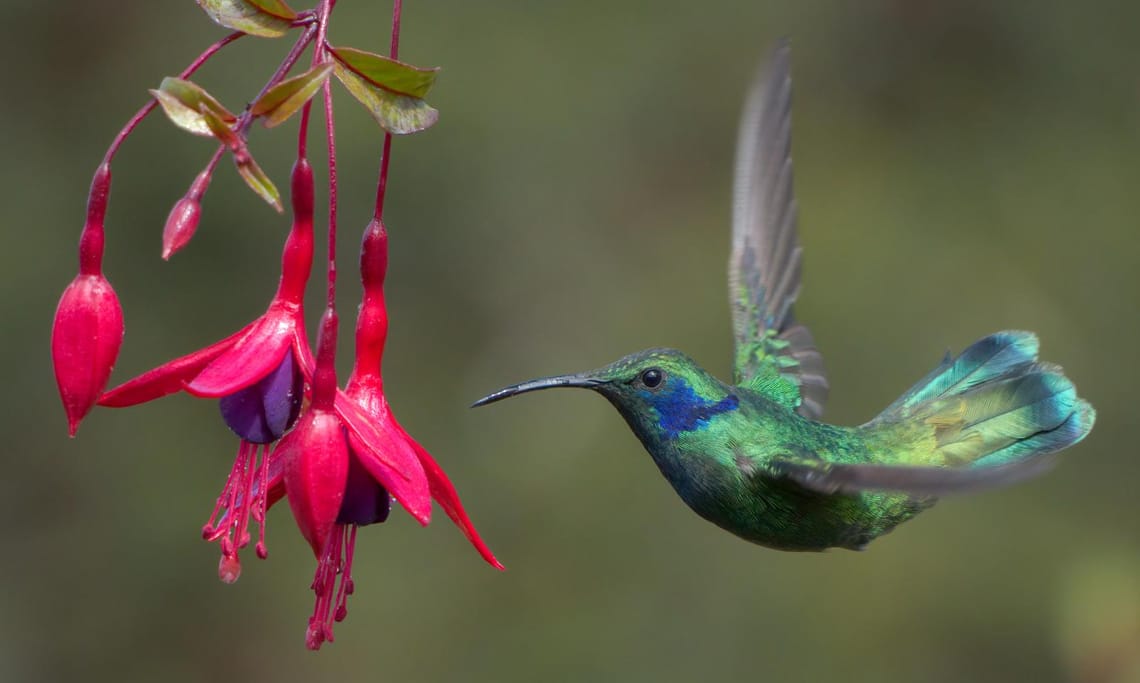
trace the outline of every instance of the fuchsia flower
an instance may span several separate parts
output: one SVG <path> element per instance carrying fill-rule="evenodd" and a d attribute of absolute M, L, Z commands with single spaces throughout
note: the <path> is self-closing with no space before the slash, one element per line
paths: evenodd
<path fill-rule="evenodd" d="M 323 316 L 316 360 L 311 356 L 303 324 L 302 296 L 313 258 L 312 217 L 312 170 L 303 159 L 293 167 L 294 225 L 285 246 L 279 290 L 264 315 L 235 334 L 208 347 L 160 366 L 103 394 L 98 404 L 115 408 L 133 405 L 183 390 L 200 397 L 219 398 L 223 420 L 241 439 L 236 460 L 202 536 L 221 543 L 220 578 L 231 583 L 241 575 L 238 551 L 250 543 L 249 520 L 259 523 L 258 557 L 266 558 L 265 523 L 267 509 L 286 496 L 298 526 L 319 561 L 312 586 L 317 598 L 305 639 L 312 650 L 333 639 L 333 624 L 347 615 L 347 597 L 355 590 L 351 572 L 357 527 L 387 520 L 393 497 L 423 526 L 429 523 L 434 498 L 489 564 L 503 568 L 475 530 L 446 474 L 428 453 L 396 422 L 383 393 L 381 362 L 389 322 L 382 288 L 387 266 L 387 233 L 377 220 L 366 231 L 360 260 L 365 294 L 358 320 L 354 369 L 345 391 L 338 390 L 334 365 L 337 319 L 331 308 Z M 301 412 L 306 382 L 311 389 L 311 403 Z"/>
<path fill-rule="evenodd" d="M 450 480 L 432 456 L 397 423 L 384 394 L 381 363 L 389 325 L 383 290 L 388 261 L 387 234 L 381 220 L 392 136 L 419 131 L 435 122 L 436 111 L 422 102 L 437 70 L 416 68 L 396 61 L 402 3 L 394 2 L 390 59 L 359 50 L 331 48 L 326 33 L 335 0 L 326 0 L 304 15 L 279 16 L 255 3 L 248 3 L 263 21 L 286 21 L 304 32 L 254 102 L 239 117 L 229 113 L 201 87 L 187 80 L 214 53 L 245 33 L 247 13 L 210 12 L 213 19 L 236 30 L 210 47 L 177 77 L 164 79 L 152 102 L 140 109 L 115 138 L 93 182 L 80 249 L 80 273 L 62 295 L 53 325 L 52 352 L 57 381 L 72 435 L 92 406 L 127 407 L 183 391 L 200 398 L 217 398 L 224 423 L 241 439 L 235 461 L 202 535 L 220 545 L 219 577 L 229 584 L 240 577 L 239 551 L 250 543 L 250 521 L 260 526 L 256 554 L 264 559 L 267 510 L 284 497 L 318 561 L 312 585 L 316 601 L 305 636 L 311 650 L 333 639 L 333 623 L 346 617 L 348 596 L 354 592 L 352 565 L 358 528 L 387 520 L 394 498 L 422 525 L 429 524 L 434 499 L 490 565 L 503 569 L 472 525 Z M 201 202 L 216 164 L 228 150 L 249 187 L 280 210 L 278 190 L 247 153 L 246 134 L 255 117 L 272 127 L 299 110 L 298 158 L 291 175 L 293 225 L 284 245 L 279 287 L 265 313 L 230 337 L 167 363 L 102 394 L 123 338 L 122 312 L 115 293 L 102 274 L 103 224 L 110 183 L 110 161 L 119 146 L 159 101 L 174 123 L 193 132 L 211 134 L 220 144 L 215 156 L 169 213 L 163 232 L 163 259 L 167 259 L 190 241 L 201 219 Z M 374 215 L 364 235 L 360 261 L 364 293 L 357 324 L 355 363 L 345 391 L 338 388 L 335 366 L 337 332 L 336 295 L 337 184 L 334 117 L 329 77 L 335 61 L 356 73 L 350 91 L 368 107 L 386 131 Z M 304 326 L 303 299 L 314 259 L 314 175 L 305 155 L 312 95 L 323 89 L 329 177 L 327 308 L 321 322 L 316 358 L 310 349 Z M 312 69 L 287 80 L 286 76 L 310 45 L 313 49 Z M 395 91 L 405 106 L 378 112 L 374 104 L 389 97 Z"/>
<path fill-rule="evenodd" d="M 415 458 L 407 459 L 400 448 L 394 448 L 390 432 L 382 431 L 338 391 L 334 366 L 337 318 L 331 307 L 322 318 L 311 404 L 292 431 L 285 436 L 272 455 L 273 469 L 282 473 L 268 483 L 269 490 L 283 490 L 300 530 L 312 548 L 319 564 L 311 587 L 316 594 L 316 604 L 305 635 L 308 648 L 317 650 L 323 642 L 333 640 L 332 623 L 347 616 L 346 600 L 355 588 L 351 574 L 356 527 L 386 520 L 390 507 L 389 493 L 403 504 L 417 520 L 426 525 L 430 519 L 431 501 L 424 473 Z"/>
<path fill-rule="evenodd" d="M 95 172 L 89 197 L 87 219 L 80 239 L 80 271 L 61 296 L 53 322 L 51 350 L 57 384 L 68 422 L 69 435 L 74 437 L 81 421 L 95 404 L 106 385 L 120 349 L 124 330 L 122 310 L 116 294 L 102 272 L 102 260 L 104 244 L 104 221 L 111 180 L 110 166 L 105 161 Z"/>
<path fill-rule="evenodd" d="M 366 229 L 363 237 L 360 263 L 364 297 L 359 309 L 355 340 L 356 350 L 353 369 L 342 400 L 338 396 L 338 406 L 349 401 L 361 407 L 383 431 L 391 433 L 394 447 L 412 450 L 426 476 L 431 496 L 458 527 L 487 562 L 498 569 L 504 569 L 482 540 L 467 515 L 452 483 L 427 450 L 411 437 L 397 422 L 383 393 L 382 360 L 388 329 L 388 319 L 383 287 L 388 263 L 388 234 L 380 219 L 374 219 Z"/>
<path fill-rule="evenodd" d="M 387 236 L 378 220 L 365 234 L 362 262 L 365 295 L 358 318 L 354 369 L 346 391 L 337 391 L 334 362 L 337 317 L 330 308 L 323 317 L 312 389 L 312 403 L 293 430 L 285 436 L 270 457 L 269 471 L 273 473 L 266 485 L 270 505 L 286 495 L 300 531 L 309 542 L 319 563 L 312 586 L 317 598 L 306 634 L 306 645 L 312 650 L 333 639 L 333 623 L 347 616 L 347 598 L 355 589 L 351 573 L 357 527 L 385 521 L 390 513 L 390 496 L 400 502 L 416 520 L 425 525 L 430 521 L 431 501 L 435 499 L 490 565 L 504 569 L 475 530 L 447 476 L 426 450 L 411 438 L 394 419 L 384 395 L 380 366 L 388 325 L 382 287 L 387 258 Z"/>
<path fill-rule="evenodd" d="M 202 534 L 208 540 L 220 540 L 222 552 L 218 573 L 225 582 L 234 582 L 241 572 L 237 551 L 249 543 L 248 524 L 250 517 L 259 523 L 261 535 L 256 549 L 259 557 L 267 556 L 264 540 L 267 482 L 270 478 L 269 444 L 280 438 L 295 423 L 301 406 L 305 382 L 312 374 L 314 363 L 305 332 L 303 314 L 303 297 L 313 261 L 313 179 L 311 165 L 303 158 L 296 162 L 292 175 L 293 226 L 284 246 L 279 287 L 266 312 L 240 331 L 212 345 L 164 364 L 103 394 L 98 404 L 110 407 L 131 406 L 183 390 L 202 398 L 219 398 L 223 420 L 241 439 L 237 457 L 214 511 Z"/>

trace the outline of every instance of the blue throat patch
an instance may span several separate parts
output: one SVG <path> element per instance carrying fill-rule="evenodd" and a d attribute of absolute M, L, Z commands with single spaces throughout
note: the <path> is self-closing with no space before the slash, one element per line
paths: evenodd
<path fill-rule="evenodd" d="M 672 387 L 649 398 L 658 415 L 658 424 L 668 439 L 676 438 L 680 433 L 698 430 L 706 427 L 709 420 L 715 415 L 734 410 L 740 405 L 737 395 L 731 394 L 719 401 L 711 402 L 699 397 L 687 383 L 681 383 L 679 387 Z"/>

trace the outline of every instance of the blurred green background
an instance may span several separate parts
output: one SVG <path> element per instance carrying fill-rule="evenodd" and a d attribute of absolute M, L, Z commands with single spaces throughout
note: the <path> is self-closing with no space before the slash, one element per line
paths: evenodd
<path fill-rule="evenodd" d="M 442 515 L 425 530 L 403 515 L 361 532 L 349 618 L 318 656 L 302 647 L 314 560 L 283 505 L 270 514 L 270 561 L 247 560 L 242 580 L 230 587 L 216 580 L 217 547 L 198 538 L 237 447 L 211 403 L 179 396 L 127 411 L 96 410 L 70 442 L 51 373 L 47 333 L 58 296 L 72 276 L 88 183 L 108 141 L 165 75 L 173 75 L 223 32 L 189 2 L 5 2 L 4 148 L 3 349 L 9 388 L 0 410 L 5 438 L 0 680 L 167 681 L 231 680 L 468 681 L 1140 681 L 1140 474 L 1135 415 L 1140 299 L 1140 5 L 905 1 L 685 2 L 408 1 L 401 56 L 444 69 L 430 100 L 442 113 L 434 130 L 395 142 L 388 219 L 392 240 L 387 390 L 401 420 L 449 470 L 480 530 L 509 570 L 490 570 Z M 548 392 L 472 412 L 470 401 L 510 381 L 594 367 L 654 344 L 681 347 L 722 377 L 729 373 L 730 333 L 723 273 L 728 249 L 731 163 L 739 103 L 758 59 L 781 34 L 794 39 L 795 155 L 806 269 L 798 316 L 814 329 L 833 382 L 826 419 L 847 425 L 866 421 L 930 368 L 944 353 L 1001 328 L 1031 328 L 1100 412 L 1096 429 L 1051 475 L 1007 491 L 947 500 L 862 553 L 786 554 L 749 545 L 697 518 L 678 500 L 611 407 L 588 392 Z M 158 259 L 163 219 L 213 150 L 155 115 L 144 123 L 118 156 L 108 222 L 107 270 L 124 304 L 127 331 L 114 382 L 228 334 L 261 312 L 273 291 L 287 219 L 266 208 L 224 163 L 208 193 L 199 235 L 168 264 Z M 341 312 L 351 324 L 356 237 L 369 215 L 381 137 L 372 120 L 341 91 L 338 97 L 343 236 Z M 289 44 L 252 38 L 236 42 L 194 78 L 235 109 L 252 97 Z M 391 4 L 342 0 L 333 21 L 332 41 L 383 52 Z M 268 173 L 286 188 L 296 122 L 277 130 L 254 129 L 251 146 Z"/>

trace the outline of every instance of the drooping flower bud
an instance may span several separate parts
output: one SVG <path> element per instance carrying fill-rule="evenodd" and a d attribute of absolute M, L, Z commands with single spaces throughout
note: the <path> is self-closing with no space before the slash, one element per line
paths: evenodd
<path fill-rule="evenodd" d="M 197 176 L 186 195 L 175 204 L 168 217 L 163 230 L 163 239 L 162 258 L 167 261 L 175 253 L 180 250 L 188 243 L 195 233 L 199 223 L 201 212 L 201 199 L 210 182 L 210 175 L 207 169 Z"/>
<path fill-rule="evenodd" d="M 111 284 L 101 275 L 89 275 L 79 274 L 65 290 L 58 304 L 52 331 L 51 349 L 57 383 L 68 421 L 69 435 L 74 437 L 80 422 L 91 409 L 105 388 L 120 349 L 124 328 L 121 306 Z"/>
<path fill-rule="evenodd" d="M 310 408 L 294 428 L 280 443 L 278 447 L 284 459 L 284 482 L 290 506 L 299 529 L 319 559 L 336 523 L 342 504 L 348 472 L 349 453 L 347 441 L 341 421 L 333 411 Z"/>
<path fill-rule="evenodd" d="M 313 379 L 312 402 L 293 430 L 282 439 L 277 450 L 284 459 L 284 481 L 290 504 L 299 528 L 319 558 L 324 550 L 341 508 L 348 473 L 349 447 L 344 427 L 334 409 L 337 386 L 335 363 L 337 316 L 329 307 L 322 318 L 318 341 L 317 361 Z"/>
<path fill-rule="evenodd" d="M 104 234 L 103 227 L 111 179 L 110 166 L 104 162 L 94 175 L 88 201 L 87 218 L 80 240 L 79 254 L 80 272 L 65 290 L 58 304 L 52 328 L 51 352 L 57 383 L 68 421 L 70 435 L 74 437 L 80 422 L 93 406 L 105 388 L 121 346 L 124 328 L 121 305 L 113 289 L 102 273 Z"/>

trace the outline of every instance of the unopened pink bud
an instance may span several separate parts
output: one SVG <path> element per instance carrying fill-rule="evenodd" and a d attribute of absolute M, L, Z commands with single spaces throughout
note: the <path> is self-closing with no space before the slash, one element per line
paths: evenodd
<path fill-rule="evenodd" d="M 183 248 L 190 240 L 195 233 L 199 223 L 201 211 L 201 200 L 211 180 L 210 168 L 198 174 L 186 195 L 175 204 L 170 213 L 164 226 L 162 258 L 167 261 L 175 253 Z"/>
<path fill-rule="evenodd" d="M 59 302 L 53 323 L 51 347 L 53 363 L 58 387 L 68 421 L 69 434 L 74 437 L 80 422 L 91 409 L 105 388 L 120 349 L 124 329 L 122 311 L 118 298 L 110 284 L 101 274 L 81 274 L 66 288 Z"/>
<path fill-rule="evenodd" d="M 185 196 L 174 205 L 168 217 L 163 230 L 163 239 L 162 258 L 167 261 L 175 253 L 180 250 L 190 241 L 197 229 L 201 213 L 201 206 L 198 200 Z"/>

